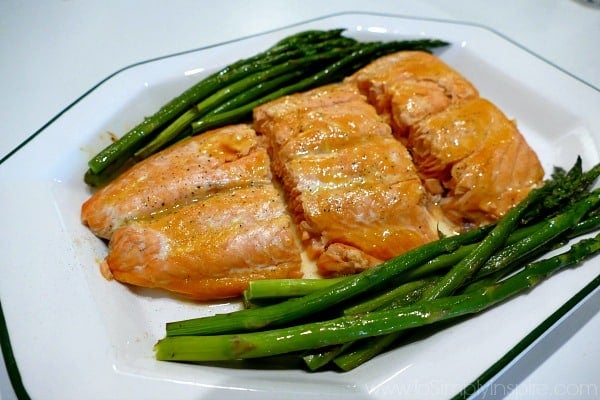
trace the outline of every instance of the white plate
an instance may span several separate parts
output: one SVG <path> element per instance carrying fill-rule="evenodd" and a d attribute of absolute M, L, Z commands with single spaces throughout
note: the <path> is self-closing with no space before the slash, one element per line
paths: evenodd
<path fill-rule="evenodd" d="M 75 102 L 2 163 L 0 171 L 2 238 L 0 297 L 10 341 L 3 341 L 4 356 L 12 360 L 11 349 L 18 369 L 11 368 L 11 374 L 20 373 L 25 391 L 33 398 L 95 398 L 160 399 L 235 398 L 243 394 L 247 398 L 326 399 L 342 395 L 353 398 L 396 398 L 402 394 L 427 398 L 447 398 L 475 388 L 474 381 L 482 375 L 486 380 L 517 355 L 523 344 L 530 343 L 551 321 L 564 313 L 578 299 L 598 285 L 598 259 L 559 274 L 527 294 L 427 338 L 384 354 L 362 367 L 347 373 L 326 372 L 312 374 L 295 370 L 259 368 L 240 369 L 158 362 L 154 360 L 152 346 L 164 333 L 164 322 L 235 309 L 239 305 L 226 303 L 199 305 L 105 281 L 98 272 L 98 261 L 104 257 L 107 247 L 79 223 L 80 204 L 90 195 L 82 180 L 87 160 L 110 140 L 107 132 L 124 133 L 147 114 L 215 68 L 262 50 L 286 35 L 305 29 L 345 27 L 350 35 L 363 39 L 440 38 L 453 43 L 440 56 L 474 82 L 484 97 L 489 98 L 517 122 L 529 142 L 539 154 L 547 171 L 554 165 L 570 166 L 580 154 L 588 167 L 599 161 L 600 116 L 597 112 L 599 92 L 497 34 L 482 27 L 449 22 L 367 14 L 342 14 L 323 18 L 252 37 L 130 66 L 105 79 Z"/>

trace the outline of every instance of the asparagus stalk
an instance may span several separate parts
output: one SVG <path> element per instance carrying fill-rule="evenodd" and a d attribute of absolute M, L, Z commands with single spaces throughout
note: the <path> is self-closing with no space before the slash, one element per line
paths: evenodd
<path fill-rule="evenodd" d="M 546 220 L 536 226 L 530 234 L 494 254 L 499 249 L 509 240 L 511 232 L 531 208 L 535 207 L 540 214 L 545 208 L 550 213 L 563 203 L 582 197 L 596 178 L 597 170 L 593 168 L 585 174 L 582 170 L 580 157 L 575 164 L 567 174 L 564 170 L 556 169 L 552 180 L 547 182 L 542 188 L 532 191 L 526 199 L 510 211 L 481 243 L 477 244 L 467 256 L 462 259 L 435 285 L 425 292 L 421 301 L 428 301 L 449 295 L 465 284 L 474 273 L 483 276 L 500 271 L 499 277 L 505 274 L 501 270 L 524 259 L 529 255 L 537 255 L 553 245 L 552 240 L 577 225 L 584 216 L 598 204 L 598 193 L 592 193 L 560 216 Z M 334 359 L 335 365 L 346 371 L 354 368 L 373 357 L 400 337 L 401 333 L 397 332 L 388 336 L 377 337 L 363 342 L 362 345 L 354 347 L 352 351 L 340 355 Z M 484 283 L 472 284 L 468 291 L 473 291 Z M 556 197 L 552 201 L 547 200 L 548 194 Z"/>
<path fill-rule="evenodd" d="M 265 69 L 260 69 L 214 92 L 203 99 L 184 113 L 146 145 L 135 153 L 136 158 L 141 159 L 145 158 L 159 150 L 172 141 L 194 121 L 239 94 L 244 94 L 243 98 L 248 98 L 247 92 L 261 83 L 270 81 L 285 73 L 296 71 L 301 71 L 304 76 L 311 74 L 315 67 L 326 61 L 338 59 L 350 51 L 346 49 L 333 48 L 335 49 L 287 60 Z"/>
<path fill-rule="evenodd" d="M 547 195 L 547 190 L 542 189 L 533 189 L 524 200 L 509 211 L 498 223 L 486 238 L 480 243 L 476 247 L 470 254 L 453 267 L 451 271 L 436 285 L 424 294 L 424 300 L 428 300 L 437 298 L 452 294 L 457 289 L 461 286 L 500 248 L 504 245 L 511 232 L 516 228 L 525 212 L 533 205 L 537 203 Z"/>
<path fill-rule="evenodd" d="M 355 305 L 348 307 L 343 311 L 344 315 L 355 315 L 364 314 L 368 312 L 390 308 L 390 305 L 397 306 L 400 298 L 404 301 L 408 298 L 412 299 L 415 293 L 422 294 L 427 288 L 432 286 L 440 278 L 436 277 L 431 278 L 412 281 L 398 286 L 395 288 L 373 298 L 359 303 Z M 406 303 L 412 303 L 411 299 Z"/>
<path fill-rule="evenodd" d="M 422 302 L 409 306 L 391 310 L 372 312 L 365 316 L 345 316 L 322 322 L 309 323 L 285 328 L 255 332 L 208 336 L 183 336 L 167 337 L 159 341 L 155 346 L 155 355 L 158 360 L 203 362 L 210 361 L 257 358 L 306 350 L 350 342 L 358 339 L 388 334 L 435 323 L 482 311 L 536 286 L 546 278 L 560 270 L 578 263 L 600 251 L 600 234 L 592 238 L 583 240 L 575 244 L 566 252 L 550 258 L 529 264 L 521 271 L 501 282 L 484 288 L 474 293 L 450 296 Z"/>
<path fill-rule="evenodd" d="M 394 277 L 406 271 L 416 267 L 441 254 L 453 251 L 461 245 L 479 240 L 484 236 L 489 229 L 482 227 L 459 235 L 447 237 L 412 250 L 361 273 L 347 278 L 325 289 L 317 291 L 302 297 L 289 299 L 283 302 L 259 308 L 241 310 L 230 313 L 167 323 L 166 328 L 167 336 L 190 335 L 203 335 L 260 329 L 285 324 L 327 309 L 365 293 L 384 284 Z"/>
<path fill-rule="evenodd" d="M 409 305 L 414 303 L 420 299 L 426 289 L 434 284 L 437 278 L 432 278 L 419 280 L 406 283 L 371 299 L 345 309 L 343 314 L 348 316 L 353 315 L 359 315 L 378 310 L 385 310 Z M 352 342 L 347 342 L 341 345 L 329 347 L 324 350 L 320 349 L 305 354 L 302 358 L 309 370 L 314 371 L 323 367 L 333 360 L 344 359 L 346 351 L 351 348 L 356 343 Z M 376 354 L 380 352 L 379 346 L 376 342 L 373 346 L 369 346 L 367 351 Z M 377 339 L 388 337 L 395 334 L 378 336 Z M 383 340 L 388 341 L 392 338 Z"/>
<path fill-rule="evenodd" d="M 312 350 L 302 356 L 302 359 L 308 369 L 313 372 L 318 370 L 324 367 L 337 357 L 347 351 L 355 342 L 352 341 L 341 344 Z"/>
<path fill-rule="evenodd" d="M 530 234 L 525 236 L 500 250 L 487 259 L 478 271 L 474 274 L 477 281 L 468 285 L 464 292 L 471 293 L 486 285 L 494 283 L 501 277 L 505 276 L 513 270 L 509 267 L 518 267 L 525 260 L 531 259 L 546 252 L 551 248 L 562 242 L 562 238 L 566 232 L 571 231 L 590 210 L 596 207 L 600 201 L 600 192 L 594 191 L 587 197 L 571 206 L 563 213 L 539 223 L 527 230 Z M 396 332 L 389 335 L 379 336 L 365 340 L 359 346 L 355 346 L 352 350 L 337 356 L 333 361 L 340 369 L 347 371 L 355 368 L 378 354 L 400 338 L 402 332 Z M 436 293 L 431 298 L 431 289 L 423 295 L 422 301 L 443 297 L 443 294 Z M 461 261 L 455 268 L 464 266 Z M 489 279 L 479 279 L 483 277 L 490 277 Z M 464 260 L 469 260 L 468 256 Z M 432 288 L 436 288 L 435 284 Z"/>
<path fill-rule="evenodd" d="M 484 276 L 516 263 L 531 254 L 536 254 L 536 250 L 540 248 L 546 250 L 546 246 L 552 247 L 555 242 L 562 243 L 562 237 L 575 226 L 577 226 L 581 220 L 588 212 L 600 203 L 600 191 L 594 191 L 586 198 L 576 203 L 563 213 L 551 218 L 539 225 L 539 229 L 523 239 L 503 248 L 491 257 L 487 261 L 478 272 L 479 277 Z"/>
<path fill-rule="evenodd" d="M 562 235 L 549 242 L 540 244 L 536 250 L 530 251 L 523 245 L 523 250 L 520 254 L 516 246 L 509 252 L 506 260 L 501 260 L 495 255 L 484 265 L 476 275 L 476 281 L 471 283 L 461 290 L 461 292 L 468 292 L 496 282 L 502 279 L 509 274 L 524 261 L 535 259 L 550 251 L 557 249 L 567 244 L 569 240 L 596 231 L 600 230 L 600 220 L 599 216 L 590 216 Z M 534 243 L 531 247 L 536 247 Z"/>
<path fill-rule="evenodd" d="M 582 161 L 581 157 L 577 157 L 576 161 L 572 168 L 567 171 L 559 167 L 555 167 L 551 178 L 547 184 L 548 195 L 544 197 L 543 201 L 532 207 L 525 215 L 524 220 L 528 222 L 541 219 L 546 217 L 554 212 L 559 212 L 564 207 L 569 204 L 577 201 L 586 196 L 600 175 L 600 164 L 595 165 L 587 171 L 583 171 Z"/>
<path fill-rule="evenodd" d="M 234 102 L 237 106 L 235 114 L 230 104 L 226 109 L 225 115 L 219 114 L 210 116 L 191 127 L 191 122 L 205 115 L 203 100 L 207 100 L 209 107 L 206 111 L 218 107 L 236 91 L 229 86 L 250 75 L 278 66 L 287 61 L 310 62 L 305 59 L 334 50 L 343 51 L 350 50 L 357 46 L 366 46 L 370 48 L 370 43 L 359 44 L 356 40 L 341 36 L 343 30 L 335 29 L 327 31 L 316 31 L 302 32 L 283 39 L 266 51 L 249 58 L 240 60 L 205 78 L 166 104 L 150 117 L 148 117 L 118 140 L 102 150 L 87 163 L 89 167 L 84 176 L 85 182 L 92 186 L 98 186 L 105 183 L 134 162 L 148 156 L 190 133 L 198 133 L 206 129 L 240 121 L 248 116 L 252 106 L 246 103 L 255 99 L 242 97 Z M 415 49 L 429 51 L 433 48 L 447 45 L 446 42 L 435 40 L 415 40 L 413 41 L 393 42 L 380 47 L 378 52 L 368 52 L 371 58 L 353 58 L 354 68 L 358 68 L 379 55 L 398 49 Z M 329 80 L 342 79 L 341 75 L 325 74 Z M 192 107 L 200 102 L 202 110 L 198 111 Z M 160 139 L 152 141 L 157 134 L 161 134 Z M 263 96 L 266 100 L 276 98 Z M 318 84 L 319 80 L 315 80 L 314 85 Z M 267 81 L 273 77 L 266 76 Z M 239 103 L 245 98 L 245 103 Z"/>
<path fill-rule="evenodd" d="M 327 288 L 347 278 L 344 277 L 338 277 L 340 278 L 320 279 L 271 279 L 252 281 L 249 284 L 244 294 L 245 297 L 248 301 L 277 298 L 298 297 L 320 290 Z"/>
<path fill-rule="evenodd" d="M 592 209 L 596 209 L 599 195 L 596 190 L 588 197 L 572 207 L 567 211 L 554 217 L 529 226 L 520 228 L 512 233 L 507 240 L 506 247 L 491 257 L 474 276 L 479 279 L 509 265 L 517 262 L 532 252 L 537 248 L 549 243 L 551 248 L 564 243 L 560 238 L 571 239 L 600 229 L 600 215 L 596 215 L 580 220 L 582 215 Z M 349 277 L 340 277 L 327 279 L 274 279 L 251 281 L 244 295 L 246 301 L 250 302 L 268 299 L 281 299 L 302 296 L 331 286 Z M 473 250 L 479 243 L 474 243 L 459 247 L 456 251 L 447 254 L 443 254 L 418 267 L 401 274 L 397 281 L 401 283 L 415 281 L 438 273 L 457 263 Z M 386 292 L 381 295 L 381 299 L 372 301 L 380 301 L 393 295 Z M 548 251 L 544 246 L 542 252 Z M 357 309 L 364 306 L 356 305 Z"/>
<path fill-rule="evenodd" d="M 343 30 L 339 29 L 320 31 L 312 31 L 306 35 L 302 32 L 291 35 L 265 51 L 248 58 L 239 60 L 223 68 L 200 81 L 164 105 L 156 112 L 142 121 L 117 141 L 106 147 L 90 160 L 88 164 L 89 168 L 84 178 L 88 184 L 95 185 L 103 181 L 101 174 L 110 167 L 111 173 L 104 174 L 110 178 L 118 168 L 126 164 L 128 159 L 157 131 L 188 110 L 191 106 L 220 88 L 249 74 L 293 58 L 297 58 L 322 48 L 332 42 L 337 47 L 344 43 L 349 45 L 357 42 L 353 39 L 341 37 Z"/>
<path fill-rule="evenodd" d="M 250 117 L 252 110 L 260 105 L 286 95 L 306 90 L 329 83 L 335 82 L 352 73 L 373 59 L 392 52 L 411 49 L 416 50 L 421 50 L 447 45 L 447 42 L 430 40 L 417 40 L 415 41 L 405 41 L 381 43 L 377 42 L 364 44 L 347 56 L 333 63 L 322 68 L 319 72 L 291 85 L 283 87 L 265 96 L 236 108 L 222 113 L 210 115 L 196 120 L 191 124 L 193 133 L 197 134 L 221 126 L 242 121 Z"/>
<path fill-rule="evenodd" d="M 241 95 L 236 96 L 208 112 L 207 115 L 214 115 L 226 112 L 237 108 L 244 105 L 246 102 L 255 100 L 281 87 L 285 84 L 287 84 L 291 81 L 300 79 L 305 75 L 305 71 L 301 70 L 296 70 L 282 75 L 270 80 L 261 82 L 250 88 L 249 88 Z"/>
<path fill-rule="evenodd" d="M 280 40 L 274 45 L 272 49 L 277 49 L 281 47 L 285 48 L 290 46 L 295 47 L 312 43 L 318 43 L 327 40 L 340 38 L 345 29 L 341 28 L 336 29 L 332 29 L 324 31 L 322 30 L 307 30 L 286 37 Z"/>

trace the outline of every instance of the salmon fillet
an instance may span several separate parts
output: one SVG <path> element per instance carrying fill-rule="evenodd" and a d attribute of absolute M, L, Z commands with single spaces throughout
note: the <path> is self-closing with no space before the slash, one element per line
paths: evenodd
<path fill-rule="evenodd" d="M 413 127 L 408 140 L 415 162 L 420 173 L 425 179 L 437 180 L 447 192 L 442 201 L 442 209 L 448 217 L 458 223 L 475 224 L 479 225 L 492 222 L 503 216 L 509 209 L 526 197 L 530 190 L 541 183 L 544 172 L 536 153 L 531 149 L 513 122 L 508 119 L 494 104 L 482 98 L 477 98 L 461 104 L 454 105 L 441 112 L 424 119 Z"/>
<path fill-rule="evenodd" d="M 442 213 L 460 230 L 465 225 L 480 225 L 492 222 L 504 215 L 506 211 L 524 198 L 532 188 L 541 183 L 544 173 L 536 154 L 529 146 L 514 124 L 490 102 L 481 98 L 476 88 L 463 76 L 434 55 L 425 52 L 407 51 L 381 57 L 346 79 L 347 83 L 355 85 L 364 94 L 391 126 L 396 136 L 405 143 L 413 158 L 420 177 L 429 193 L 441 197 Z"/>
<path fill-rule="evenodd" d="M 201 199 L 220 190 L 256 183 L 266 183 L 272 181 L 267 152 L 259 148 L 259 139 L 248 125 L 232 125 L 184 140 L 154 155 L 130 168 L 108 185 L 99 190 L 82 205 L 81 219 L 95 235 L 109 240 L 114 230 L 130 221 L 141 218 Z"/>
<path fill-rule="evenodd" d="M 138 286 L 162 288 L 201 301 L 239 296 L 252 279 L 302 277 L 301 252 L 305 251 L 323 276 L 345 275 L 361 271 L 438 238 L 438 230 L 447 234 L 498 220 L 543 180 L 544 172 L 538 159 L 517 128 L 493 103 L 480 97 L 474 85 L 438 58 L 426 52 L 409 51 L 384 56 L 341 82 L 277 99 L 254 109 L 253 126 L 240 124 L 225 127 L 187 139 L 135 165 L 83 204 L 80 219 L 98 236 L 109 240 L 109 252 L 101 267 L 104 276 Z"/>
<path fill-rule="evenodd" d="M 345 82 L 355 84 L 367 97 L 369 101 L 392 127 L 394 134 L 400 138 L 405 136 L 412 125 L 426 117 L 441 111 L 450 105 L 478 96 L 478 91 L 468 80 L 437 57 L 426 52 L 416 51 L 402 51 L 379 58 L 347 78 Z"/>
<path fill-rule="evenodd" d="M 133 222 L 117 229 L 109 244 L 109 253 L 102 267 L 105 276 L 114 278 L 122 282 L 145 287 L 156 287 L 175 292 L 196 300 L 210 300 L 240 296 L 250 280 L 273 278 L 298 278 L 302 276 L 299 244 L 281 193 L 274 186 L 266 184 L 220 191 L 205 199 L 177 209 L 172 212 Z"/>
<path fill-rule="evenodd" d="M 436 224 L 427 207 L 426 194 L 407 150 L 392 134 L 389 126 L 382 121 L 372 106 L 367 103 L 354 85 L 333 84 L 303 93 L 285 97 L 256 108 L 254 114 L 254 128 L 270 140 L 273 169 L 281 179 L 310 256 L 316 260 L 320 272 L 326 275 L 354 273 L 437 238 Z"/>
<path fill-rule="evenodd" d="M 137 164 L 110 184 L 95 194 L 83 205 L 82 218 L 98 235 L 109 239 L 108 254 L 101 267 L 102 273 L 108 278 L 139 286 L 166 289 L 195 299 L 204 300 L 239 296 L 252 279 L 301 277 L 301 250 L 296 231 L 281 192 L 273 183 L 269 157 L 263 140 L 248 125 L 234 125 L 212 131 L 181 142 Z"/>

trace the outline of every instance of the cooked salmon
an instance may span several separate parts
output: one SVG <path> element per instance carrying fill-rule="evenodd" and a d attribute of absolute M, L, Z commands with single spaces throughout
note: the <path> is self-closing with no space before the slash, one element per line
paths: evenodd
<path fill-rule="evenodd" d="M 349 77 L 345 81 L 357 86 L 390 124 L 396 136 L 406 144 L 413 158 L 422 181 L 428 192 L 439 197 L 444 215 L 460 229 L 463 225 L 469 226 L 490 223 L 504 215 L 507 210 L 523 199 L 532 188 L 541 183 L 544 173 L 536 154 L 528 145 L 514 123 L 490 102 L 481 98 L 476 88 L 463 76 L 436 56 L 425 52 L 409 51 L 381 57 Z"/>
<path fill-rule="evenodd" d="M 135 165 L 106 186 L 98 191 L 82 205 L 81 220 L 99 237 L 110 239 L 114 230 L 130 221 L 195 201 L 218 191 L 245 185 L 271 182 L 271 176 L 267 152 L 259 146 L 259 139 L 249 125 L 232 125 L 184 140 L 166 149 Z"/>
<path fill-rule="evenodd" d="M 409 50 L 382 57 L 341 82 L 277 99 L 254 109 L 253 126 L 240 124 L 217 129 L 181 142 L 137 164 L 82 204 L 81 219 L 98 236 L 109 240 L 109 252 L 101 267 L 104 276 L 134 285 L 163 288 L 201 301 L 239 296 L 252 279 L 301 277 L 302 251 L 314 262 L 323 276 L 354 274 L 437 238 L 439 230 L 446 234 L 497 220 L 542 182 L 544 172 L 538 159 L 517 128 L 493 103 L 480 97 L 476 88 L 463 76 L 432 54 Z"/>
<path fill-rule="evenodd" d="M 275 174 L 281 179 L 310 256 L 317 260 L 319 271 L 326 275 L 353 273 L 437 238 L 436 221 L 429 212 L 426 194 L 407 149 L 392 134 L 389 128 L 353 84 L 333 84 L 303 93 L 288 96 L 258 107 L 254 113 L 254 128 L 269 139 Z"/>
<path fill-rule="evenodd" d="M 408 143 L 420 174 L 426 179 L 435 180 L 447 191 L 442 200 L 442 209 L 449 218 L 460 224 L 473 224 L 480 225 L 492 222 L 503 216 L 509 209 L 526 197 L 530 190 L 541 183 L 545 173 L 536 154 L 526 142 L 513 121 L 509 120 L 494 104 L 484 98 L 477 98 L 466 102 L 454 105 L 417 123 L 409 133 Z"/>
<path fill-rule="evenodd" d="M 471 82 L 436 56 L 426 52 L 416 51 L 402 51 L 379 58 L 349 77 L 345 81 L 356 85 L 367 97 L 370 102 L 392 127 L 395 135 L 400 138 L 404 137 L 408 132 L 410 127 L 427 116 L 440 112 L 452 104 L 459 103 L 467 99 L 478 97 L 478 92 Z"/>
<path fill-rule="evenodd" d="M 302 276 L 301 267 L 300 248 L 291 218 L 287 211 L 281 192 L 269 183 L 222 190 L 204 199 L 162 214 L 132 222 L 117 229 L 110 240 L 108 256 L 102 266 L 104 275 L 126 283 L 146 287 L 165 289 L 198 300 L 210 300 L 240 296 L 250 280 L 273 278 L 298 278 Z"/>

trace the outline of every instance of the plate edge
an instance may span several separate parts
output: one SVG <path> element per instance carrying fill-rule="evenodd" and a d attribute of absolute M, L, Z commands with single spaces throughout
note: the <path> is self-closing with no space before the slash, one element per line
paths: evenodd
<path fill-rule="evenodd" d="M 595 279 L 590 282 L 537 326 L 514 346 L 503 356 L 474 380 L 450 399 L 453 400 L 462 400 L 467 399 L 476 394 L 489 382 L 522 353 L 530 347 L 535 345 L 535 341 L 540 338 L 542 334 L 548 331 L 553 326 L 559 323 L 560 319 L 564 317 L 578 305 L 583 302 L 585 298 L 600 286 L 600 273 Z"/>
<path fill-rule="evenodd" d="M 24 386 L 18 366 L 12 350 L 12 346 L 10 342 L 10 338 L 2 307 L 1 300 L 0 303 L 0 349 L 2 353 L 9 380 L 13 390 L 18 399 L 29 400 L 30 398 L 29 394 Z"/>

